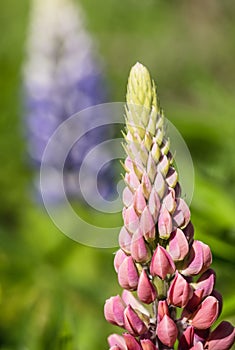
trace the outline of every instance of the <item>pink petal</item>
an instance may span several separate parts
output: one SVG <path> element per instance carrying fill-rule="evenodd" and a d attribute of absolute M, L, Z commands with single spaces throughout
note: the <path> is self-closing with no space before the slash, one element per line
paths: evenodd
<path fill-rule="evenodd" d="M 205 299 L 204 299 L 198 308 L 193 315 L 191 321 L 192 326 L 198 329 L 206 329 L 208 328 L 214 323 L 218 316 L 219 307 L 219 303 L 217 299 L 213 296 L 209 296 Z"/>
<path fill-rule="evenodd" d="M 157 319 L 159 323 L 165 315 L 170 316 L 169 309 L 168 305 L 166 300 L 160 300 L 158 304 L 158 312 Z"/>
<path fill-rule="evenodd" d="M 149 313 L 149 312 L 133 295 L 130 291 L 126 290 L 125 289 L 122 293 L 122 299 L 125 303 L 126 305 L 130 305 L 133 309 L 144 314 L 144 317 L 147 318 L 150 316 Z"/>
<path fill-rule="evenodd" d="M 107 321 L 115 325 L 117 325 L 121 327 L 124 325 L 124 315 L 125 305 L 123 301 L 119 295 L 117 295 L 106 300 L 106 302 L 104 308 L 104 314 Z"/>
<path fill-rule="evenodd" d="M 169 252 L 172 257 L 174 261 L 179 261 L 184 259 L 188 253 L 189 251 L 189 247 L 188 242 L 183 231 L 179 229 L 177 229 L 171 234 L 169 244 Z"/>
<path fill-rule="evenodd" d="M 126 209 L 125 207 L 123 210 L 123 217 L 125 226 L 130 233 L 135 233 L 139 226 L 139 218 L 135 211 L 134 207 L 132 206 L 131 206 Z"/>
<path fill-rule="evenodd" d="M 216 278 L 214 270 L 210 269 L 207 270 L 207 271 L 203 273 L 196 283 L 194 284 L 193 285 L 195 289 L 201 289 L 203 290 L 203 294 L 202 296 L 203 298 L 211 294 L 213 290 L 215 283 L 215 278 Z"/>
<path fill-rule="evenodd" d="M 166 279 L 167 274 L 173 274 L 175 270 L 175 266 L 173 261 L 166 249 L 159 245 L 158 245 L 153 255 L 150 266 L 150 272 L 152 276 L 158 276 L 162 279 Z"/>
<path fill-rule="evenodd" d="M 143 234 L 146 239 L 147 240 L 151 240 L 155 239 L 155 224 L 153 220 L 152 216 L 147 206 L 145 208 L 142 214 L 141 213 L 140 224 L 140 228 L 143 233 Z"/>
<path fill-rule="evenodd" d="M 203 267 L 201 271 L 199 272 L 201 273 L 207 270 L 210 266 L 212 262 L 212 254 L 209 246 L 201 242 L 202 243 L 203 255 Z"/>
<path fill-rule="evenodd" d="M 134 207 L 137 213 L 141 214 L 145 208 L 146 206 L 146 201 L 143 192 L 143 187 L 141 184 L 137 189 L 134 195 Z"/>
<path fill-rule="evenodd" d="M 205 344 L 208 348 L 208 350 L 227 350 L 231 348 L 235 341 L 235 332 L 234 328 L 229 322 L 223 321 L 217 327 L 210 335 L 206 344 Z"/>
<path fill-rule="evenodd" d="M 142 350 L 140 345 L 136 339 L 130 334 L 124 333 L 123 336 L 125 340 L 126 345 L 128 350 Z"/>
<path fill-rule="evenodd" d="M 141 339 L 141 345 L 143 350 L 158 350 L 154 344 L 153 344 L 151 340 L 147 339 L 143 339 L 142 341 Z"/>
<path fill-rule="evenodd" d="M 178 350 L 181 350 L 190 349 L 192 345 L 193 347 L 194 333 L 194 328 L 191 326 L 189 326 L 183 333 L 180 339 L 179 344 Z"/>
<path fill-rule="evenodd" d="M 189 260 L 187 264 L 187 267 L 182 270 L 181 273 L 187 276 L 191 276 L 196 275 L 203 272 L 208 269 L 212 261 L 212 255 L 209 246 L 199 241 L 195 240 L 194 241 L 189 253 Z"/>
<path fill-rule="evenodd" d="M 163 206 L 162 205 L 160 212 L 158 220 L 158 225 L 159 237 L 163 239 L 167 239 L 169 238 L 172 231 L 172 219 L 170 214 L 167 209 Z"/>
<path fill-rule="evenodd" d="M 125 310 L 124 313 L 124 326 L 127 331 L 132 335 L 134 336 L 138 336 L 146 332 L 147 331 L 147 327 L 130 305 L 128 305 Z"/>
<path fill-rule="evenodd" d="M 194 291 L 193 294 L 188 303 L 186 306 L 186 310 L 190 313 L 192 313 L 197 309 L 201 302 L 203 298 L 203 291 L 202 289 L 198 289 Z"/>
<path fill-rule="evenodd" d="M 125 161 L 124 165 L 126 170 L 128 171 L 126 172 L 129 172 L 133 171 L 133 161 L 129 158 L 131 157 L 127 157 L 125 160 Z"/>
<path fill-rule="evenodd" d="M 175 211 L 173 215 L 173 220 L 177 229 L 177 227 L 182 228 L 187 226 L 190 220 L 190 215 L 191 217 L 190 211 L 187 205 L 183 199 L 178 197 Z"/>
<path fill-rule="evenodd" d="M 158 195 L 160 199 L 162 199 L 165 193 L 166 189 L 166 184 L 164 179 L 161 173 L 159 172 L 156 177 L 154 183 L 154 188 Z"/>
<path fill-rule="evenodd" d="M 176 203 L 175 197 L 175 193 L 174 189 L 170 188 L 169 188 L 167 193 L 163 200 L 163 205 L 165 206 L 169 213 L 173 213 L 175 209 Z"/>
<path fill-rule="evenodd" d="M 123 251 L 127 254 L 130 254 L 131 248 L 131 246 L 132 234 L 131 234 L 126 230 L 125 226 L 123 226 L 119 234 L 119 245 Z"/>
<path fill-rule="evenodd" d="M 123 191 L 122 197 L 123 199 L 124 206 L 128 207 L 132 205 L 133 204 L 134 196 L 132 192 L 129 188 L 129 187 L 126 186 Z"/>
<path fill-rule="evenodd" d="M 131 173 L 126 173 L 125 178 L 125 180 L 128 185 L 133 191 L 137 189 L 140 183 L 138 178 L 134 171 L 129 172 Z"/>
<path fill-rule="evenodd" d="M 157 297 L 157 293 L 155 288 L 151 281 L 150 281 L 148 276 L 144 269 L 143 269 L 140 276 L 138 284 L 137 293 L 139 300 L 147 304 L 149 304 L 153 302 L 156 298 Z"/>
<path fill-rule="evenodd" d="M 174 321 L 167 315 L 165 315 L 159 323 L 157 327 L 157 335 L 160 340 L 163 344 L 169 346 L 167 347 L 172 347 L 174 344 L 177 338 L 178 332 L 178 330 Z"/>
<path fill-rule="evenodd" d="M 149 248 L 146 243 L 143 237 L 142 233 L 139 228 L 136 232 L 132 237 L 130 249 L 132 258 L 137 262 L 144 263 L 148 262 L 149 261 L 151 257 L 151 253 Z"/>
<path fill-rule="evenodd" d="M 180 271 L 183 272 L 181 273 L 187 276 L 199 274 L 202 268 L 203 264 L 203 254 L 202 247 L 200 242 L 196 240 L 194 240 L 193 244 L 190 250 L 189 256 L 189 260 L 187 266 L 184 270 Z"/>
<path fill-rule="evenodd" d="M 125 289 L 132 290 L 136 290 L 136 289 L 138 285 L 138 279 L 139 279 L 137 270 L 133 260 L 131 256 L 127 257 L 126 257 L 120 266 L 118 272 L 118 280 L 121 287 Z"/>
<path fill-rule="evenodd" d="M 168 291 L 168 303 L 178 307 L 185 307 L 193 293 L 193 291 L 190 285 L 180 273 L 176 272 L 174 279 L 171 283 L 170 287 Z"/>
<path fill-rule="evenodd" d="M 170 187 L 174 188 L 176 185 L 178 181 L 178 175 L 176 171 L 171 167 L 170 167 L 166 178 L 166 182 Z"/>
<path fill-rule="evenodd" d="M 120 335 L 116 334 L 111 334 L 108 338 L 108 342 L 110 347 L 112 348 L 110 349 L 115 349 L 115 345 L 116 347 L 116 349 L 124 350 L 128 350 L 127 349 L 124 338 Z"/>
<path fill-rule="evenodd" d="M 123 249 L 119 249 L 115 254 L 114 261 L 114 267 L 116 272 L 118 272 L 120 266 L 124 260 L 127 256 L 122 250 Z"/>

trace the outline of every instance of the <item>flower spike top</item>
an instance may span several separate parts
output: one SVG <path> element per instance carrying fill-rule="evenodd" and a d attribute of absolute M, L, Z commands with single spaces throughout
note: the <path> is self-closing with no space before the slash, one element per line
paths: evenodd
<path fill-rule="evenodd" d="M 152 350 L 175 349 L 177 343 L 179 350 L 197 349 L 220 350 L 229 350 L 234 343 L 234 327 L 228 322 L 223 321 L 215 329 L 211 328 L 221 312 L 222 306 L 222 297 L 215 289 L 215 272 L 211 269 L 212 255 L 209 246 L 194 239 L 194 230 L 190 217 L 190 211 L 186 203 L 180 196 L 180 186 L 178 180 L 178 174 L 173 164 L 173 158 L 170 152 L 170 142 L 166 136 L 163 112 L 159 106 L 155 86 L 147 69 L 139 62 L 131 69 L 127 88 L 125 147 L 127 157 L 124 164 L 126 186 L 123 192 L 123 217 L 124 225 L 120 231 L 119 240 L 120 248 L 115 255 L 114 264 L 119 283 L 124 290 L 122 294 L 106 300 L 104 311 L 106 319 L 111 323 L 125 329 L 122 335 L 113 334 L 107 339 L 111 350 Z"/>

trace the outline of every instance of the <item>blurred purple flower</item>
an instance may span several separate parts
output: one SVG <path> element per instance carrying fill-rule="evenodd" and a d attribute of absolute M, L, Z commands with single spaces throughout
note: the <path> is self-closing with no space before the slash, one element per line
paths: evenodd
<path fill-rule="evenodd" d="M 27 47 L 27 56 L 24 68 L 24 98 L 25 104 L 28 147 L 32 162 L 36 168 L 40 167 L 44 150 L 51 136 L 58 126 L 74 114 L 88 107 L 102 103 L 107 102 L 107 95 L 106 84 L 100 62 L 95 53 L 95 48 L 91 38 L 84 28 L 84 21 L 82 11 L 70 0 L 50 0 L 46 1 L 34 0 L 32 6 Z M 92 128 L 92 120 L 99 117 L 91 111 L 86 113 L 90 118 L 81 118 L 80 130 L 91 130 L 83 135 L 70 150 L 66 160 L 63 174 L 66 193 L 71 196 L 81 195 L 77 178 L 80 167 L 87 153 L 98 144 L 112 137 L 112 129 L 108 126 L 101 126 L 97 128 Z M 111 166 L 108 164 L 102 168 L 98 177 L 98 187 L 102 195 L 106 198 L 113 194 L 114 176 Z M 55 170 L 52 179 L 48 183 L 51 188 L 51 195 L 56 198 L 56 177 L 61 175 L 56 173 L 56 165 L 52 160 L 49 166 L 54 166 Z M 100 159 L 96 157 L 96 162 L 90 169 L 90 174 L 94 183 L 96 183 L 96 164 L 102 164 L 102 154 Z M 93 189 L 89 182 L 91 190 Z"/>

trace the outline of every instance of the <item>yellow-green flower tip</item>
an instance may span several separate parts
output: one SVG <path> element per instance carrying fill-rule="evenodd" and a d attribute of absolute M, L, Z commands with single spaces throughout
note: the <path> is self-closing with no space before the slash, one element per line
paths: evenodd
<path fill-rule="evenodd" d="M 139 105 L 149 109 L 151 109 L 153 106 L 156 107 L 156 93 L 155 86 L 151 79 L 149 72 L 145 66 L 138 62 L 131 68 L 131 69 L 128 81 L 127 92 L 127 104 Z"/>
<path fill-rule="evenodd" d="M 127 129 L 135 140 L 137 133 L 141 140 L 145 138 L 146 132 L 150 133 L 152 138 L 156 132 L 156 123 L 158 119 L 161 119 L 160 109 L 157 104 L 157 99 L 156 90 L 154 82 L 151 78 L 149 72 L 145 66 L 138 62 L 131 69 L 128 81 L 127 88 L 127 94 L 126 98 L 127 102 L 126 111 L 126 121 Z M 147 147 L 151 147 L 148 144 Z"/>

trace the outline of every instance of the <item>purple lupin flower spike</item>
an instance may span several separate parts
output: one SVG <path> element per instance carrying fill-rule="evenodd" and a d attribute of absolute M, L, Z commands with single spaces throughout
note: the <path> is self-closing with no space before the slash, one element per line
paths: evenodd
<path fill-rule="evenodd" d="M 194 240 L 194 230 L 190 218 L 190 211 L 186 203 L 180 196 L 180 186 L 177 172 L 173 165 L 173 160 L 170 150 L 170 143 L 165 134 L 163 113 L 159 106 L 157 99 L 155 87 L 146 68 L 138 62 L 131 70 L 127 89 L 125 149 L 127 156 L 124 167 L 126 171 L 125 179 L 126 185 L 123 194 L 124 208 L 123 212 L 124 226 L 121 230 L 119 240 L 121 249 L 116 253 L 114 262 L 119 282 L 125 289 L 121 297 L 116 297 L 108 300 L 105 310 L 105 316 L 108 321 L 116 324 L 121 320 L 122 326 L 125 330 L 123 336 L 111 335 L 109 342 L 111 349 L 121 349 L 130 350 L 135 349 L 152 350 L 174 349 L 178 341 L 178 350 L 229 350 L 234 343 L 234 327 L 228 322 L 221 322 L 216 329 L 210 329 L 221 313 L 222 299 L 219 293 L 214 290 L 215 282 L 215 273 L 210 267 L 212 260 L 212 256 L 209 246 L 200 241 Z M 131 318 L 128 322 L 124 322 L 127 317 Z M 152 305 L 146 309 L 144 304 Z M 137 291 L 136 296 L 132 295 L 133 291 Z M 109 315 L 111 310 L 116 315 Z"/>
<path fill-rule="evenodd" d="M 95 48 L 91 38 L 84 28 L 84 21 L 81 9 L 70 0 L 51 0 L 45 1 L 33 0 L 27 47 L 27 58 L 24 67 L 24 96 L 25 104 L 28 147 L 32 164 L 36 169 L 40 167 L 44 150 L 50 138 L 58 126 L 74 114 L 88 107 L 107 102 L 107 94 L 106 85 L 101 65 L 95 52 Z M 69 196 L 81 196 L 77 179 L 79 170 L 86 155 L 90 150 L 103 141 L 107 140 L 112 134 L 111 128 L 107 126 L 92 129 L 92 118 L 98 118 L 97 113 L 91 112 L 87 118 L 80 118 L 79 130 L 86 130 L 93 129 L 89 133 L 85 133 L 81 138 L 71 149 L 66 160 L 64 168 L 65 190 Z M 98 187 L 105 198 L 113 194 L 113 171 L 109 165 L 100 170 L 102 175 L 98 178 Z M 52 199 L 61 195 L 56 193 L 56 170 L 57 166 L 52 158 L 48 166 L 53 166 L 55 176 L 48 182 L 52 189 Z M 97 165 L 102 163 L 104 156 L 100 155 L 100 160 L 97 156 L 88 173 L 93 174 Z M 54 152 L 60 152 L 56 148 Z M 89 184 L 92 192 L 93 187 Z M 62 136 L 69 138 L 66 134 Z"/>

